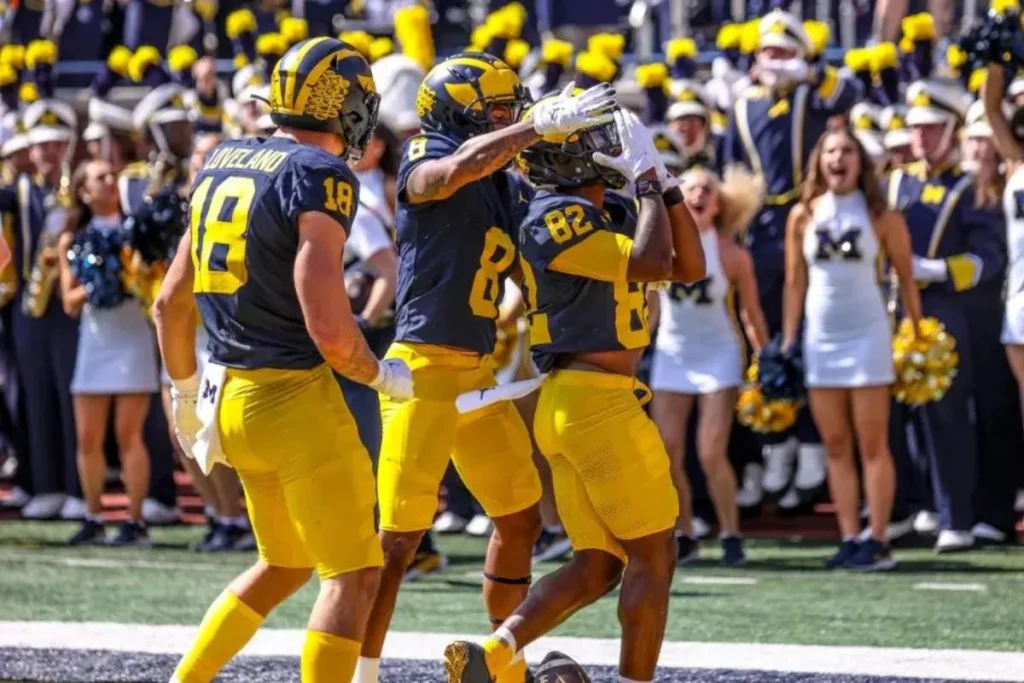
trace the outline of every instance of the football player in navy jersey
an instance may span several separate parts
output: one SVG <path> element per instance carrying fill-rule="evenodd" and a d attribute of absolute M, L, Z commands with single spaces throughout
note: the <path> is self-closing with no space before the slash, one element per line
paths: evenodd
<path fill-rule="evenodd" d="M 360 158 L 376 123 L 379 98 L 367 63 L 351 45 L 321 36 L 294 45 L 275 66 L 271 86 L 271 115 L 279 131 L 270 138 L 227 141 L 213 151 L 192 185 L 190 230 L 183 239 L 154 310 L 161 349 L 171 379 L 175 429 L 183 448 L 207 471 L 219 459 L 239 471 L 260 554 L 257 563 L 232 582 L 206 613 L 198 635 L 173 675 L 178 683 L 206 683 L 251 638 L 269 611 L 304 584 L 315 567 L 320 578 L 321 592 L 311 614 L 301 660 L 303 682 L 349 681 L 354 673 L 383 558 L 373 525 L 374 485 L 369 458 L 331 370 L 400 399 L 412 396 L 412 380 L 401 360 L 378 362 L 361 335 L 344 289 L 342 251 L 357 205 L 358 182 L 344 160 Z M 194 345 L 196 302 L 211 343 L 200 396 Z"/>
<path fill-rule="evenodd" d="M 458 394 L 495 385 L 494 368 L 489 356 L 494 350 L 498 312 L 506 278 L 515 268 L 516 229 L 532 193 L 526 183 L 505 169 L 520 151 L 539 140 L 542 134 L 565 133 L 608 120 L 615 105 L 613 88 L 606 83 L 576 95 L 567 91 L 546 101 L 529 122 L 517 122 L 528 97 L 514 70 L 488 54 L 465 52 L 444 60 L 426 75 L 416 99 L 423 130 L 406 143 L 398 175 L 396 230 L 399 266 L 396 309 L 396 339 L 386 357 L 404 360 L 411 369 L 419 395 L 409 402 L 381 401 L 383 435 L 378 470 L 381 538 L 386 558 L 381 583 L 364 642 L 358 682 L 374 683 L 378 680 L 379 659 L 401 580 L 436 512 L 439 484 L 451 460 L 495 526 L 484 568 L 483 596 L 492 623 L 500 623 L 523 599 L 530 583 L 531 551 L 541 526 L 537 506 L 541 490 L 526 426 L 510 403 L 459 415 L 454 402 Z M 520 658 L 499 683 L 523 683 L 526 664 Z"/>
<path fill-rule="evenodd" d="M 662 191 L 668 177 L 649 132 L 631 113 L 617 112 L 616 122 L 568 134 L 545 134 L 542 142 L 523 152 L 522 161 L 535 185 L 540 186 L 521 225 L 519 241 L 523 291 L 531 317 L 531 344 L 535 363 L 547 377 L 541 387 L 533 429 L 538 447 L 550 464 L 558 509 L 574 551 L 571 561 L 539 582 L 509 618 L 481 646 L 465 641 L 452 642 L 444 652 L 449 683 L 486 683 L 500 678 L 520 650 L 623 582 L 618 609 L 622 629 L 619 681 L 652 682 L 662 641 L 677 548 L 673 531 L 679 511 L 668 455 L 654 423 L 642 409 L 652 392 L 634 376 L 644 348 L 650 344 L 644 283 L 669 280 L 695 283 L 706 275 L 700 236 L 677 187 Z M 633 183 L 637 200 L 605 190 L 621 188 Z"/>

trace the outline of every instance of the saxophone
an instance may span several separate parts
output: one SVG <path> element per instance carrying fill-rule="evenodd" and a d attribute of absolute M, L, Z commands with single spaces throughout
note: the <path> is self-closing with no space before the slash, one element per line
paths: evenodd
<path fill-rule="evenodd" d="M 60 184 L 54 198 L 54 204 L 46 214 L 43 229 L 37 249 L 35 261 L 26 284 L 26 292 L 22 299 L 22 310 L 25 315 L 32 318 L 42 318 L 47 308 L 59 275 L 56 248 L 59 237 L 64 227 L 66 214 L 71 205 L 71 194 L 70 190 L 71 172 L 69 163 L 63 162 Z"/>

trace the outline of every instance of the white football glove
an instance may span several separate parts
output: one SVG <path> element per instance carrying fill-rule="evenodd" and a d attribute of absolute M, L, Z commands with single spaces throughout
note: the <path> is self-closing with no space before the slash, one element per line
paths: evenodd
<path fill-rule="evenodd" d="M 175 434 L 184 454 L 194 460 L 192 449 L 202 425 L 197 413 L 197 407 L 199 396 L 199 378 L 197 374 L 184 380 L 172 380 L 172 386 L 170 392 L 172 407 Z"/>
<path fill-rule="evenodd" d="M 611 84 L 600 83 L 573 97 L 574 82 L 570 82 L 558 96 L 542 100 L 534 107 L 532 117 L 535 130 L 541 136 L 556 133 L 569 133 L 582 129 L 593 127 L 610 121 L 612 112 L 616 109 L 615 90 Z"/>
<path fill-rule="evenodd" d="M 653 137 L 651 135 L 653 156 L 652 160 L 656 171 L 659 182 L 664 190 L 681 185 L 681 180 L 669 172 L 661 155 L 653 144 Z M 646 126 L 636 114 L 630 110 L 623 110 L 624 115 L 630 119 L 634 129 L 641 128 L 646 128 Z"/>
<path fill-rule="evenodd" d="M 377 377 L 368 385 L 380 393 L 396 399 L 413 399 L 413 379 L 408 365 L 401 359 L 388 359 L 379 362 L 379 369 Z"/>
<path fill-rule="evenodd" d="M 657 153 L 649 130 L 635 118 L 622 111 L 615 111 L 614 117 L 623 152 L 613 157 L 597 151 L 592 155 L 595 163 L 612 169 L 623 175 L 630 184 L 635 183 L 637 178 L 655 166 Z"/>

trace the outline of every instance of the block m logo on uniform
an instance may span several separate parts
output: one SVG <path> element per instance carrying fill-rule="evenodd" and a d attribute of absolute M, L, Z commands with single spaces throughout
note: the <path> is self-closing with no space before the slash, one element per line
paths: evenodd
<path fill-rule="evenodd" d="M 696 305 L 708 305 L 712 303 L 708 290 L 712 280 L 711 276 L 696 282 L 688 284 L 675 282 L 671 284 L 668 291 L 670 298 L 678 302 L 687 301 L 691 301 Z"/>
<path fill-rule="evenodd" d="M 834 239 L 827 228 L 820 228 L 816 230 L 817 244 L 815 255 L 815 260 L 819 261 L 839 259 L 845 261 L 858 261 L 863 258 L 859 247 L 859 242 L 862 230 L 856 228 L 847 230 Z"/>

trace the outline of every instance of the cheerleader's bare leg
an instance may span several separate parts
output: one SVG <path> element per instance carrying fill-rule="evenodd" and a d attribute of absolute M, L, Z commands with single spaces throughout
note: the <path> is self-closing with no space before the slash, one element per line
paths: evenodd
<path fill-rule="evenodd" d="M 859 489 L 859 479 L 853 451 L 854 441 L 854 430 L 851 413 L 851 390 L 844 388 L 810 388 L 808 392 L 811 413 L 822 439 L 828 460 L 828 481 L 831 497 L 835 506 L 841 535 L 844 540 L 855 538 L 859 531 L 858 507 L 860 502 Z M 887 434 L 883 427 L 882 435 Z"/>
<path fill-rule="evenodd" d="M 891 386 L 886 385 L 854 388 L 850 390 L 854 428 L 864 472 L 864 487 L 869 509 L 869 522 L 872 538 L 884 545 L 887 541 L 887 531 L 895 496 L 895 469 L 888 442 L 888 428 Z"/>
<path fill-rule="evenodd" d="M 77 455 L 78 474 L 88 514 L 98 518 L 102 512 L 101 498 L 105 487 L 106 462 L 104 456 L 104 447 L 109 413 L 113 397 L 109 395 L 75 394 L 73 400 L 78 450 Z"/>
<path fill-rule="evenodd" d="M 700 407 L 697 432 L 697 453 L 708 483 L 710 493 L 722 534 L 729 536 L 739 535 L 739 516 L 736 500 L 737 483 L 734 471 L 727 457 L 730 435 L 733 423 L 737 394 L 737 388 L 729 388 L 703 395 L 698 398 Z"/>
<path fill-rule="evenodd" d="M 690 489 L 685 470 L 686 442 L 686 433 L 690 415 L 695 404 L 696 395 L 664 391 L 655 391 L 651 406 L 651 415 L 657 427 L 670 458 L 671 473 L 678 494 L 680 511 L 677 531 L 688 537 L 693 538 L 693 516 Z M 730 420 L 734 407 L 734 403 L 730 408 Z"/>
<path fill-rule="evenodd" d="M 150 406 L 150 396 L 146 394 L 125 394 L 114 397 L 114 426 L 121 464 L 122 478 L 129 501 L 128 513 L 131 521 L 142 522 L 142 502 L 148 493 L 150 481 L 150 456 L 143 440 L 143 425 Z"/>

